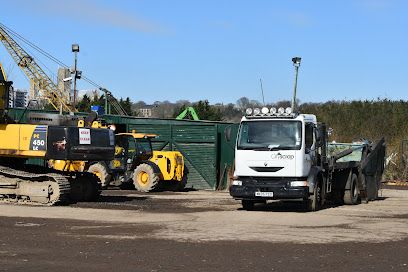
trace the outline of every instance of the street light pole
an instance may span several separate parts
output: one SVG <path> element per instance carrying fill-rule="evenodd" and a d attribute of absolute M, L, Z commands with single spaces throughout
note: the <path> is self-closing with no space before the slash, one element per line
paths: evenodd
<path fill-rule="evenodd" d="M 110 114 L 110 112 L 108 108 L 108 100 L 107 96 L 108 94 L 108 90 L 104 88 L 100 88 L 100 90 L 104 92 L 104 98 L 105 106 L 104 111 L 105 109 L 105 114 Z"/>
<path fill-rule="evenodd" d="M 74 54 L 74 72 L 73 70 L 74 78 L 73 96 L 73 106 L 75 109 L 76 105 L 76 100 L 77 94 L 76 85 L 76 81 L 78 77 L 77 64 L 77 54 L 79 51 L 79 45 L 77 44 L 72 44 L 72 51 Z"/>
<path fill-rule="evenodd" d="M 295 111 L 296 95 L 297 89 L 298 71 L 300 66 L 301 60 L 301 58 L 299 57 L 295 57 L 291 59 L 295 68 L 295 76 L 294 87 L 294 91 L 292 100 L 292 104 L 291 106 L 292 108 L 292 112 L 296 112 Z"/>

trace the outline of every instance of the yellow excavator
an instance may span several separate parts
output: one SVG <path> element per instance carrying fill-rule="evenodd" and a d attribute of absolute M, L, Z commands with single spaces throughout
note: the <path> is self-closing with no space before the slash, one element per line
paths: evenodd
<path fill-rule="evenodd" d="M 0 63 L 0 197 L 0 201 L 7 202 L 15 202 L 27 204 L 33 204 L 52 205 L 74 201 L 89 201 L 95 199 L 100 191 L 97 177 L 91 173 L 72 171 L 71 163 L 100 160 L 109 158 L 113 159 L 115 149 L 113 131 L 106 129 L 98 129 L 86 126 L 85 121 L 83 127 L 64 125 L 44 125 L 43 119 L 37 118 L 40 124 L 21 124 L 9 117 L 8 112 L 12 82 L 8 80 Z M 63 162 L 64 168 L 54 169 L 44 166 L 32 166 L 25 164 L 26 160 L 35 158 L 46 160 L 56 165 L 62 165 L 55 162 Z"/>

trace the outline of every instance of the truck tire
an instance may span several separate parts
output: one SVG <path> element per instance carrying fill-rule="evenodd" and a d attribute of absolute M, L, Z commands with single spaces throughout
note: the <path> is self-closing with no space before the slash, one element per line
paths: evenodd
<path fill-rule="evenodd" d="M 305 200 L 306 210 L 310 212 L 312 212 L 320 210 L 322 206 L 323 201 L 322 200 L 322 184 L 320 180 L 316 183 L 316 185 L 314 189 L 314 193 L 309 199 Z"/>
<path fill-rule="evenodd" d="M 255 201 L 249 200 L 242 200 L 242 205 L 243 209 L 249 211 L 254 209 L 254 207 Z"/>
<path fill-rule="evenodd" d="M 149 165 L 144 163 L 145 164 L 140 164 L 134 171 L 133 178 L 133 182 L 136 189 L 141 192 L 149 192 L 154 190 L 158 188 L 159 180 L 159 176 L 155 173 L 153 168 Z"/>
<path fill-rule="evenodd" d="M 354 205 L 358 204 L 359 195 L 359 191 L 357 181 L 357 175 L 353 173 L 349 178 L 348 182 L 347 180 L 347 186 L 348 184 L 350 185 L 350 189 L 347 189 L 345 190 L 343 198 L 344 204 L 349 205 Z"/>
<path fill-rule="evenodd" d="M 88 169 L 88 172 L 93 174 L 97 176 L 99 180 L 99 182 L 102 188 L 103 189 L 107 188 L 111 180 L 111 176 L 110 176 L 106 167 L 103 163 L 94 163 L 96 164 L 92 164 Z"/>

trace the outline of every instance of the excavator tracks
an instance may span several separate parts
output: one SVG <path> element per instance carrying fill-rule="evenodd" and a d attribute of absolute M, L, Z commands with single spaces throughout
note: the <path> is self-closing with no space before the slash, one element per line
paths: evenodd
<path fill-rule="evenodd" d="M 0 202 L 4 202 L 20 204 L 37 205 L 49 206 L 56 205 L 68 202 L 71 188 L 69 180 L 63 175 L 52 173 L 41 174 L 22 171 L 3 166 L 0 166 Z"/>

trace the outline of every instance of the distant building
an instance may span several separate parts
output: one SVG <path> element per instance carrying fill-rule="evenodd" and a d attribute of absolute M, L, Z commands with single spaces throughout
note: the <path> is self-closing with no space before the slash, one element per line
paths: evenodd
<path fill-rule="evenodd" d="M 65 102 L 69 104 L 72 95 L 71 84 L 71 77 L 70 70 L 66 68 L 59 68 L 56 79 L 55 76 L 48 78 L 57 85 L 59 95 L 63 98 Z M 29 94 L 29 98 L 33 100 L 45 100 L 44 94 L 43 92 L 45 87 L 48 82 L 44 77 L 44 80 L 40 79 L 36 80 L 30 80 Z"/>
<path fill-rule="evenodd" d="M 11 85 L 10 91 L 9 89 L 8 105 L 9 108 L 13 108 L 14 104 L 14 89 Z"/>
<path fill-rule="evenodd" d="M 71 78 L 70 70 L 67 68 L 59 68 L 58 71 L 58 75 L 57 80 L 58 90 L 60 91 L 61 95 L 64 99 L 64 100 L 68 102 L 68 101 L 72 102 L 73 100 L 73 90 L 71 90 L 71 81 L 70 76 Z"/>
<path fill-rule="evenodd" d="M 156 104 L 152 105 L 146 105 L 139 109 L 139 116 L 148 118 L 155 117 L 155 109 L 159 108 L 158 107 L 158 105 L 154 105 Z"/>
<path fill-rule="evenodd" d="M 12 102 L 14 108 L 24 108 L 27 106 L 28 102 L 28 92 L 25 90 L 18 90 L 18 89 L 13 91 L 13 95 L 9 98 L 12 98 L 13 101 Z"/>
<path fill-rule="evenodd" d="M 145 117 L 151 117 L 152 115 L 152 108 L 141 108 L 140 110 L 139 108 L 140 116 Z"/>
<path fill-rule="evenodd" d="M 30 95 L 30 99 L 34 99 L 35 100 L 40 99 L 40 93 L 38 85 L 34 80 L 30 80 L 30 86 L 29 91 Z"/>

